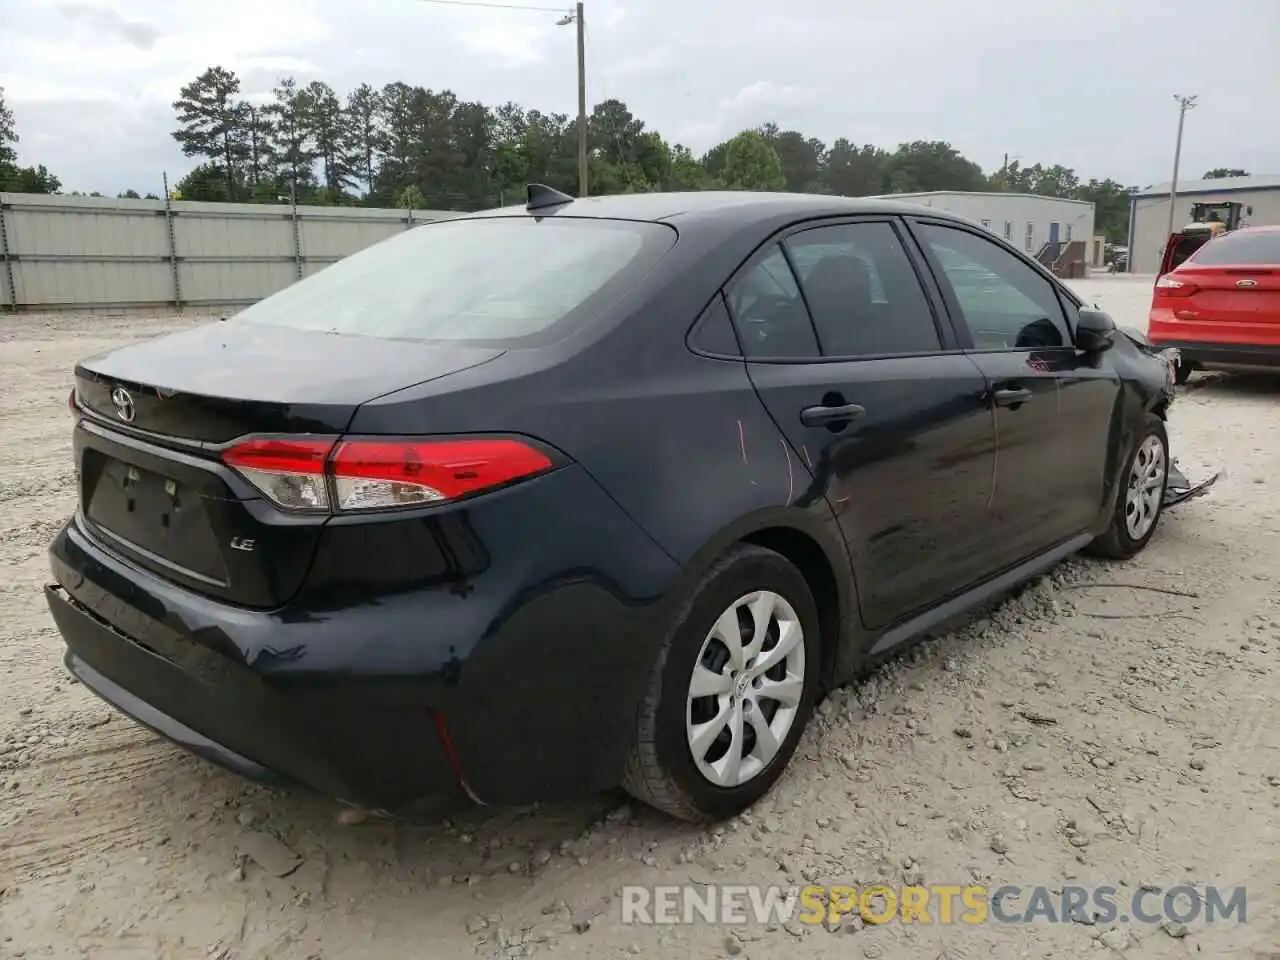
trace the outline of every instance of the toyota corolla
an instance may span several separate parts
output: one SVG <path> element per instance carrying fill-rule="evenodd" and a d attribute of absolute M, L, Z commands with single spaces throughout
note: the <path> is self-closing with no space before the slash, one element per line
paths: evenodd
<path fill-rule="evenodd" d="M 1171 362 L 1080 299 L 1027 256 L 967 221 L 933 210 L 881 200 L 717 192 L 576 199 L 531 186 L 528 204 L 428 224 L 366 249 L 224 320 L 111 351 L 77 365 L 71 399 L 80 506 L 52 543 L 48 603 L 66 644 L 66 666 L 100 697 L 172 741 L 248 777 L 302 784 L 348 803 L 398 813 L 466 799 L 507 806 L 619 787 L 677 817 L 712 821 L 748 807 L 782 775 L 818 698 L 937 625 L 1085 549 L 1123 559 L 1140 552 L 1155 533 L 1172 476 L 1165 421 L 1173 395 Z"/>

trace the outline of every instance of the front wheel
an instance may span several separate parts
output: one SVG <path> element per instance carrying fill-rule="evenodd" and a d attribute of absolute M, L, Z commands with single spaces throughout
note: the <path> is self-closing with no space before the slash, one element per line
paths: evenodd
<path fill-rule="evenodd" d="M 776 552 L 749 545 L 738 545 L 708 572 L 678 616 L 652 677 L 638 717 L 637 734 L 623 784 L 633 796 L 677 818 L 697 823 L 733 817 L 764 795 L 784 771 L 811 715 L 818 685 L 820 650 L 816 604 L 804 578 L 796 567 Z"/>
<path fill-rule="evenodd" d="M 1112 559 L 1126 559 L 1137 554 L 1147 545 L 1154 533 L 1162 510 L 1169 465 L 1167 433 L 1163 421 L 1155 413 L 1147 413 L 1144 425 L 1127 460 L 1110 525 L 1104 534 L 1091 543 L 1089 553 Z"/>

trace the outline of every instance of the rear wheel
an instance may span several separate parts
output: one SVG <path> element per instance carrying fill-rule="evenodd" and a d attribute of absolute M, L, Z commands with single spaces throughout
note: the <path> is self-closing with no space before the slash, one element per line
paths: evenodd
<path fill-rule="evenodd" d="M 1126 559 L 1135 555 L 1145 547 L 1155 532 L 1162 507 L 1169 466 L 1167 435 L 1163 421 L 1155 413 L 1147 413 L 1144 426 L 1127 460 L 1111 522 L 1106 532 L 1091 544 L 1089 553 L 1113 559 Z"/>
<path fill-rule="evenodd" d="M 781 555 L 759 547 L 739 545 L 706 574 L 681 612 L 655 668 L 639 717 L 636 741 L 626 770 L 624 786 L 635 797 L 679 819 L 698 822 L 714 821 L 739 813 L 765 794 L 786 768 L 812 711 L 818 683 L 820 651 L 817 608 L 803 575 Z"/>
<path fill-rule="evenodd" d="M 1184 358 L 1180 358 L 1175 368 L 1175 384 L 1179 385 L 1183 385 L 1187 382 L 1194 371 L 1192 365 Z"/>

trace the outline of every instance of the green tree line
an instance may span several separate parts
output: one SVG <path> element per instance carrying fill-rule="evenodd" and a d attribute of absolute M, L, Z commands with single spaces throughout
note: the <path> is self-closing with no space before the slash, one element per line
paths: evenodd
<path fill-rule="evenodd" d="M 453 93 L 395 82 L 378 89 L 365 83 L 343 94 L 320 80 L 301 85 L 292 77 L 281 78 L 265 103 L 245 96 L 238 75 L 214 65 L 182 87 L 173 105 L 176 124 L 171 136 L 197 166 L 173 186 L 184 200 L 359 205 L 469 210 L 519 201 L 527 182 L 539 182 L 577 193 L 577 118 L 506 103 L 495 107 L 460 99 Z M 592 194 L 703 189 L 777 190 L 858 196 L 938 190 L 1025 192 L 1094 202 L 1097 231 L 1118 242 L 1127 236 L 1130 193 L 1135 189 L 1110 178 L 1086 180 L 1062 164 L 1008 164 L 989 174 L 945 141 L 914 141 L 891 150 L 841 137 L 830 144 L 772 123 L 741 132 L 700 155 L 648 128 L 621 100 L 609 99 L 595 105 L 587 120 L 589 185 Z M 44 167 L 17 167 L 15 121 L 0 92 L 0 191 L 58 193 L 62 183 Z M 1240 176 L 1246 171 L 1220 167 L 1205 176 Z"/>

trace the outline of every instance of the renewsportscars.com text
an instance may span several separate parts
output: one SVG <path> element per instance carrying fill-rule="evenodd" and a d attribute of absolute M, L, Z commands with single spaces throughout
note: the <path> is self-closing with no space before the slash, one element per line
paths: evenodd
<path fill-rule="evenodd" d="M 745 885 L 700 885 L 690 886 L 623 887 L 621 901 L 622 923 L 641 925 L 783 923 L 819 924 L 857 916 L 867 923 L 979 924 L 991 922 L 1010 924 L 1050 923 L 1135 923 L 1142 924 L 1247 921 L 1246 888 L 1193 887 L 1186 884 L 1165 889 L 1147 885 L 1126 893 L 1113 886 L 1079 887 L 947 885 L 890 887 L 881 885 L 863 887 L 810 885 L 801 889 Z"/>

